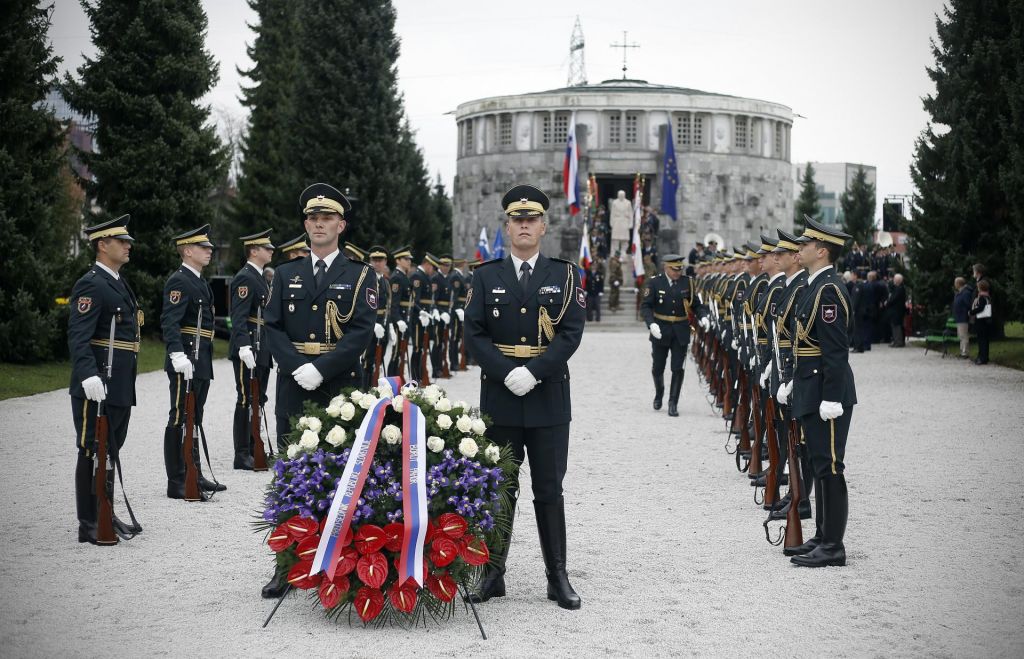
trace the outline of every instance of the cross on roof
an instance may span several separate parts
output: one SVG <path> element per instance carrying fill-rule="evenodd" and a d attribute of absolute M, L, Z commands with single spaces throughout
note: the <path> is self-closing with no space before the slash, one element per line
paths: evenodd
<path fill-rule="evenodd" d="M 632 48 L 640 48 L 639 44 L 635 42 L 631 43 L 627 43 L 627 31 L 623 31 L 623 39 L 621 44 L 617 43 L 609 44 L 613 48 L 623 48 L 623 66 L 622 64 L 623 79 L 627 78 L 626 74 L 627 70 L 627 49 Z"/>

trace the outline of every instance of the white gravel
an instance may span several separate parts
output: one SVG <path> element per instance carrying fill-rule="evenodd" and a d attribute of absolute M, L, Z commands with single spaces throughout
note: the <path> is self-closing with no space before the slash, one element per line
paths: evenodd
<path fill-rule="evenodd" d="M 590 332 L 572 363 L 574 418 L 567 490 L 570 576 L 585 602 L 580 612 L 563 611 L 545 599 L 544 577 L 529 496 L 524 496 L 509 564 L 508 597 L 479 606 L 490 639 L 482 642 L 471 615 L 460 610 L 448 624 L 410 631 L 330 624 L 303 595 L 288 598 L 267 630 L 259 627 L 273 605 L 258 594 L 270 571 L 270 553 L 249 527 L 268 476 L 231 470 L 231 373 L 228 361 L 218 361 L 206 418 L 217 474 L 230 488 L 208 504 L 166 500 L 162 445 L 167 401 L 166 376 L 155 372 L 139 378 L 139 399 L 123 455 L 129 492 L 145 533 L 110 549 L 77 543 L 72 483 L 75 456 L 68 396 L 62 391 L 0 402 L 0 495 L 5 513 L 0 545 L 0 655 L 7 656 L 451 656 L 759 656 L 1024 656 L 1022 540 L 1024 536 L 1024 373 L 993 366 L 977 367 L 908 348 L 852 356 L 859 394 L 847 456 L 851 509 L 847 539 L 849 566 L 819 570 L 798 569 L 765 541 L 752 489 L 723 450 L 724 424 L 712 415 L 689 363 L 678 419 L 650 410 L 649 343 L 636 330 L 617 331 Z M 479 378 L 475 370 L 441 383 L 454 398 L 477 399 Z"/>

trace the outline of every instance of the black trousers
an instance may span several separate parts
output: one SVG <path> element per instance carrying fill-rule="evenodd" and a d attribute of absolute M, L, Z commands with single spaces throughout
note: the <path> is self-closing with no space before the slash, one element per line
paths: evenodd
<path fill-rule="evenodd" d="M 236 406 L 247 410 L 252 404 L 250 383 L 253 371 L 249 369 L 237 358 L 231 358 L 234 374 L 234 380 L 236 391 Z M 266 391 L 269 379 L 270 367 L 257 365 L 254 370 L 260 385 L 260 398 L 259 405 L 263 406 L 267 401 Z"/>
<path fill-rule="evenodd" d="M 98 403 L 83 398 L 71 397 L 72 412 L 76 434 L 75 442 L 80 454 L 91 456 L 95 449 L 95 429 L 96 415 Z M 112 459 L 125 443 L 132 407 L 126 407 L 103 405 L 108 421 L 108 452 Z"/>
<path fill-rule="evenodd" d="M 418 381 L 422 380 L 421 368 L 423 352 L 428 348 L 424 339 L 425 329 L 417 323 L 409 325 L 409 330 L 412 334 L 411 340 L 413 348 L 409 364 L 411 379 Z M 430 336 L 429 326 L 426 331 L 427 335 Z"/>
<path fill-rule="evenodd" d="M 799 420 L 803 433 L 804 441 L 810 457 L 812 469 L 816 478 L 822 478 L 829 475 L 840 475 L 844 473 L 845 467 L 844 460 L 853 407 L 843 407 L 843 416 L 824 422 L 817 412 L 803 416 Z"/>
<path fill-rule="evenodd" d="M 975 326 L 976 335 L 978 346 L 978 355 L 977 359 L 982 363 L 987 363 L 989 360 L 989 347 L 991 336 L 993 332 L 991 319 L 976 319 Z"/>
<path fill-rule="evenodd" d="M 600 302 L 601 292 L 589 297 L 587 303 L 586 318 L 588 321 L 592 321 L 600 322 L 601 318 L 601 311 Z"/>
<path fill-rule="evenodd" d="M 487 435 L 497 446 L 511 446 L 517 465 L 516 473 L 512 477 L 516 479 L 515 488 L 518 492 L 518 468 L 528 457 L 534 500 L 538 503 L 558 503 L 562 495 L 562 482 L 567 470 L 569 435 L 569 424 L 554 426 L 528 428 L 508 426 L 493 426 L 487 430 Z"/>
<path fill-rule="evenodd" d="M 168 427 L 179 427 L 184 423 L 185 415 L 186 381 L 180 373 L 175 373 L 169 377 L 170 410 L 168 420 Z M 192 379 L 192 385 L 196 399 L 195 411 L 197 425 L 202 423 L 204 409 L 210 386 L 210 380 L 198 379 Z"/>
<path fill-rule="evenodd" d="M 688 345 L 673 339 L 670 345 L 664 345 L 659 342 L 651 341 L 652 351 L 652 358 L 653 362 L 652 371 L 655 375 L 662 375 L 664 371 L 670 352 L 671 354 L 670 373 L 678 373 L 684 371 L 686 356 L 686 352 Z"/>
<path fill-rule="evenodd" d="M 463 323 L 459 321 L 453 309 L 449 334 L 448 358 L 451 371 L 457 369 L 460 359 L 460 343 L 462 339 L 463 329 Z"/>

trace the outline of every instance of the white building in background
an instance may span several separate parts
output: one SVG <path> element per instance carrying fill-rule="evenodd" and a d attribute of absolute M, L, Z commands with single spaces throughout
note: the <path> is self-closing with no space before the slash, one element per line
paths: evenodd
<path fill-rule="evenodd" d="M 726 248 L 757 237 L 758 233 L 793 227 L 793 184 L 790 155 L 793 110 L 777 103 L 632 80 L 618 79 L 534 93 L 487 98 L 463 103 L 457 107 L 458 156 L 453 195 L 453 254 L 473 255 L 481 228 L 487 226 L 490 237 L 503 219 L 499 200 L 516 183 L 529 183 L 542 189 L 552 199 L 548 232 L 544 240 L 545 253 L 575 260 L 579 245 L 581 221 L 570 218 L 562 189 L 562 170 L 570 118 L 575 111 L 576 135 L 580 147 L 579 188 L 582 197 L 588 174 L 596 175 L 601 203 L 606 204 L 622 188 L 630 198 L 635 174 L 646 175 L 645 203 L 657 210 L 661 207 L 661 175 L 668 129 L 671 124 L 679 176 L 676 223 L 663 216 L 659 242 L 661 253 L 686 250 L 710 232 L 724 237 Z"/>
<path fill-rule="evenodd" d="M 830 163 L 810 161 L 813 169 L 823 223 L 830 225 L 840 225 L 842 212 L 840 202 L 841 195 L 847 192 L 857 174 L 859 167 L 865 170 L 867 183 L 877 186 L 877 170 L 875 166 L 853 163 Z M 794 163 L 792 167 L 793 175 L 793 196 L 794 202 L 799 198 L 804 174 L 807 163 Z"/>

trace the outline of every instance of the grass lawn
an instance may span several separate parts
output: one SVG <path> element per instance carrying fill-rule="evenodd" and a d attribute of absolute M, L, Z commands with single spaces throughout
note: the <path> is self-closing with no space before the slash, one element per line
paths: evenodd
<path fill-rule="evenodd" d="M 1024 370 L 1024 323 L 1018 322 L 1014 323 L 1007 323 L 1005 327 L 1006 339 L 990 342 L 989 357 L 990 363 L 998 364 L 1019 370 Z M 977 358 L 977 342 L 972 338 L 969 350 L 971 360 Z M 959 349 L 958 344 L 947 345 L 947 351 L 955 359 Z M 924 341 L 914 341 L 911 345 L 924 348 Z"/>
<path fill-rule="evenodd" d="M 58 389 L 66 389 L 69 385 L 71 369 L 70 362 L 51 362 L 31 365 L 0 363 L 0 400 L 46 392 Z M 164 343 L 154 338 L 143 338 L 138 361 L 139 374 L 163 369 L 165 354 Z M 214 339 L 214 358 L 227 357 L 227 341 L 222 339 Z"/>

